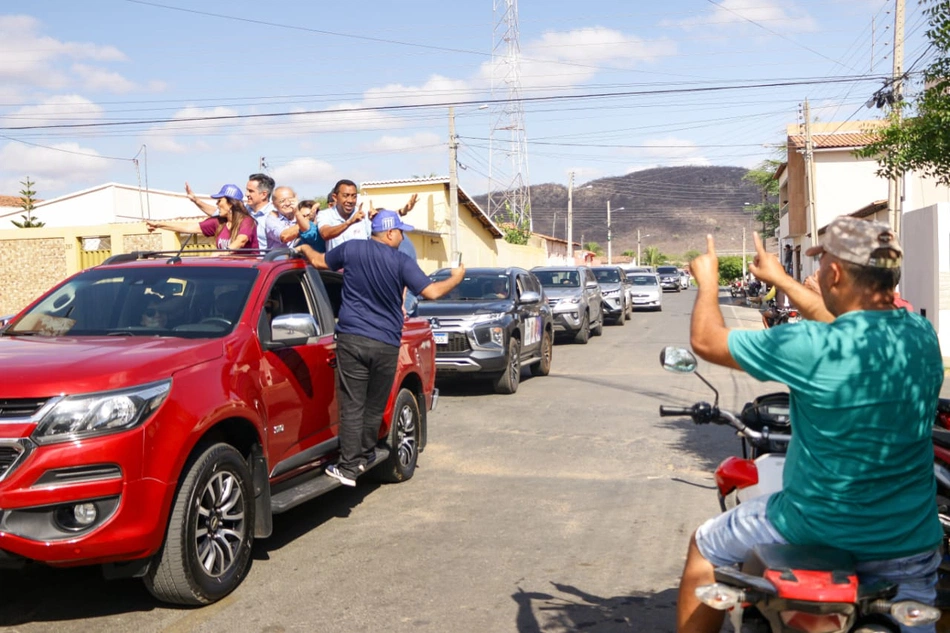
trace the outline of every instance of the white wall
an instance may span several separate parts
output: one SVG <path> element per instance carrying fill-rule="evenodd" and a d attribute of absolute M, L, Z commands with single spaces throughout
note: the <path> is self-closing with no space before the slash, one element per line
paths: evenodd
<path fill-rule="evenodd" d="M 98 225 L 129 222 L 145 219 L 167 219 L 187 217 L 203 217 L 202 212 L 182 194 L 168 192 L 142 191 L 138 189 L 112 185 L 41 204 L 35 207 L 34 216 L 49 227 L 60 227 Z M 215 203 L 209 197 L 206 202 Z"/>
<path fill-rule="evenodd" d="M 815 178 L 817 223 L 819 227 L 825 226 L 838 216 L 852 213 L 875 201 L 888 199 L 888 182 L 875 174 L 879 164 L 872 160 L 855 158 L 849 150 L 815 151 Z"/>
<path fill-rule="evenodd" d="M 918 314 L 924 314 L 937 331 L 943 356 L 950 356 L 950 203 L 944 202 L 904 213 L 903 219 L 902 244 L 904 251 L 904 264 L 900 286 L 902 296 L 912 303 Z"/>

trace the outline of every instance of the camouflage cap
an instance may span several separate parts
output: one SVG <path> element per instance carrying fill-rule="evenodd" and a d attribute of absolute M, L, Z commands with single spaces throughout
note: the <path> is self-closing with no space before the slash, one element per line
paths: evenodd
<path fill-rule="evenodd" d="M 806 251 L 806 255 L 813 256 L 827 252 L 845 261 L 862 266 L 881 268 L 900 268 L 902 258 L 902 250 L 897 237 L 889 225 L 848 216 L 841 216 L 836 218 L 829 224 L 819 245 L 811 247 Z"/>

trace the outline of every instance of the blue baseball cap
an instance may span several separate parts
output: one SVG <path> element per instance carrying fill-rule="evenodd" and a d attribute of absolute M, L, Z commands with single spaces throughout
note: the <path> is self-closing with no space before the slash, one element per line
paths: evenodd
<path fill-rule="evenodd" d="M 413 231 L 415 228 L 402 222 L 398 213 L 388 210 L 382 209 L 377 212 L 372 221 L 372 232 L 375 233 L 396 229 L 404 231 Z"/>
<path fill-rule="evenodd" d="M 227 197 L 239 201 L 243 201 L 243 192 L 241 188 L 233 184 L 225 184 L 216 195 L 209 196 L 212 198 L 220 198 Z"/>

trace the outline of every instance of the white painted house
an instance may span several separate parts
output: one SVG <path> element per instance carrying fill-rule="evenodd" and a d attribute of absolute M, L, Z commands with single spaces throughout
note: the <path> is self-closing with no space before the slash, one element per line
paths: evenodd
<path fill-rule="evenodd" d="M 173 192 L 152 189 L 148 190 L 137 187 L 115 183 L 108 183 L 37 203 L 32 211 L 35 218 L 45 223 L 46 227 L 66 227 L 100 225 L 148 220 L 165 220 L 177 218 L 204 217 L 201 211 L 189 200 L 184 192 Z M 14 228 L 10 221 L 17 220 L 23 212 L 20 208 L 0 214 L 0 228 Z M 215 202 L 208 196 L 199 196 L 209 202 Z"/>

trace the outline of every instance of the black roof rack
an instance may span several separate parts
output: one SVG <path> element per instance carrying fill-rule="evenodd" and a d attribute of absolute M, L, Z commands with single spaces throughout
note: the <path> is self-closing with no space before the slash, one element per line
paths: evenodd
<path fill-rule="evenodd" d="M 194 256 L 200 256 L 210 253 L 219 253 L 240 256 L 261 257 L 262 261 L 269 262 L 284 258 L 291 259 L 303 257 L 300 253 L 290 248 L 283 247 L 271 250 L 261 249 L 212 249 L 197 251 L 134 251 L 130 253 L 122 253 L 110 256 L 99 265 L 102 266 L 125 263 L 145 259 L 155 259 L 170 256 L 170 263 L 174 260 L 180 261 L 181 255 Z"/>

